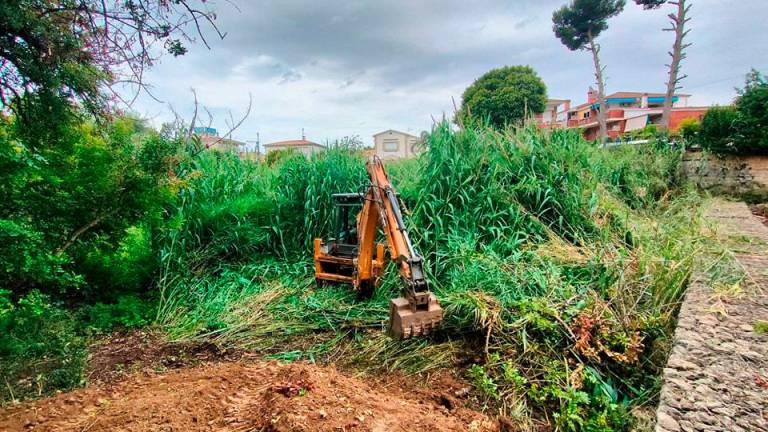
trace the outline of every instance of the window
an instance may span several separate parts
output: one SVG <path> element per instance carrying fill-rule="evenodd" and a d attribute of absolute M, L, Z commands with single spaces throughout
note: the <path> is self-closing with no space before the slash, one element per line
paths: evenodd
<path fill-rule="evenodd" d="M 387 152 L 395 152 L 399 151 L 399 140 L 395 138 L 387 138 L 383 140 L 383 150 Z"/>
<path fill-rule="evenodd" d="M 583 116 L 584 119 L 586 119 L 590 117 L 590 112 L 585 112 Z"/>

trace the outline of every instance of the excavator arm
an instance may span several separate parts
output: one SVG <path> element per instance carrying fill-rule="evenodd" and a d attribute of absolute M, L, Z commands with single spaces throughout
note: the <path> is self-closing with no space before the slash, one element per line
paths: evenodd
<path fill-rule="evenodd" d="M 389 254 L 397 267 L 403 283 L 403 296 L 391 300 L 389 330 L 392 337 L 405 338 L 427 334 L 438 326 L 442 319 L 442 310 L 434 294 L 430 292 L 423 270 L 423 257 L 416 252 L 411 241 L 402 216 L 399 199 L 389 180 L 381 160 L 375 156 L 365 164 L 370 180 L 370 185 L 363 197 L 362 207 L 357 219 L 358 246 L 356 255 L 350 257 L 353 269 L 352 275 L 348 277 L 356 291 L 373 292 L 380 277 L 382 264 L 381 247 L 376 242 L 378 227 L 383 232 Z M 322 240 L 315 239 L 315 256 L 316 278 L 339 281 L 338 276 L 330 274 L 322 267 L 323 261 L 330 259 L 324 253 Z"/>

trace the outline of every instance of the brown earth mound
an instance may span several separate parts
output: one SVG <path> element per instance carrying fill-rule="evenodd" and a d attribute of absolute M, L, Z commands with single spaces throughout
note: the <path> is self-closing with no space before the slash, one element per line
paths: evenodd
<path fill-rule="evenodd" d="M 284 364 L 269 362 L 252 364 L 236 363 L 206 364 L 195 368 L 177 370 L 161 375 L 134 375 L 123 381 L 97 388 L 87 388 L 11 408 L 0 414 L 0 431 L 184 431 L 481 431 L 498 431 L 498 424 L 483 414 L 450 404 L 440 403 L 444 390 L 409 392 L 398 386 L 385 387 L 375 381 L 344 376 L 334 368 L 303 364 Z"/>

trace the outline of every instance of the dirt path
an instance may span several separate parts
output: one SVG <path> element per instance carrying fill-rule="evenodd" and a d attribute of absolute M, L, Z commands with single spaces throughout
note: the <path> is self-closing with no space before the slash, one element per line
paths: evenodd
<path fill-rule="evenodd" d="M 0 430 L 9 431 L 264 431 L 497 431 L 497 424 L 483 414 L 456 406 L 452 403 L 453 397 L 437 391 L 407 392 L 398 386 L 384 387 L 369 381 L 346 376 L 332 368 L 299 363 L 287 364 L 268 362 L 247 364 L 237 362 L 229 363 L 205 364 L 191 369 L 181 369 L 160 375 L 137 374 L 116 383 L 79 390 L 15 407 L 0 413 Z"/>
<path fill-rule="evenodd" d="M 744 204 L 716 200 L 706 213 L 706 220 L 712 223 L 718 240 L 733 252 L 731 266 L 720 273 L 708 263 L 699 265 L 681 309 L 672 352 L 667 367 L 664 371 L 664 382 L 657 414 L 657 432 L 727 431 L 731 432 L 768 431 L 768 336 L 758 323 L 768 321 L 768 229 Z M 743 272 L 743 280 L 716 280 L 724 274 L 732 276 L 738 272 Z"/>

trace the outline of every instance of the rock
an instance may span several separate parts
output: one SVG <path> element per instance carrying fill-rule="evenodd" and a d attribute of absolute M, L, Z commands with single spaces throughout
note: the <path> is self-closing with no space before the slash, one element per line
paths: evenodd
<path fill-rule="evenodd" d="M 687 371 L 691 370 L 695 370 L 699 368 L 699 366 L 691 362 L 678 357 L 674 357 L 669 360 L 667 367 L 677 370 Z"/>
<path fill-rule="evenodd" d="M 682 432 L 679 423 L 673 418 L 663 411 L 659 411 L 657 415 L 657 430 L 665 431 L 670 432 Z"/>
<path fill-rule="evenodd" d="M 695 430 L 693 424 L 689 421 L 685 420 L 681 420 L 679 423 L 680 426 L 683 432 L 694 432 Z"/>

